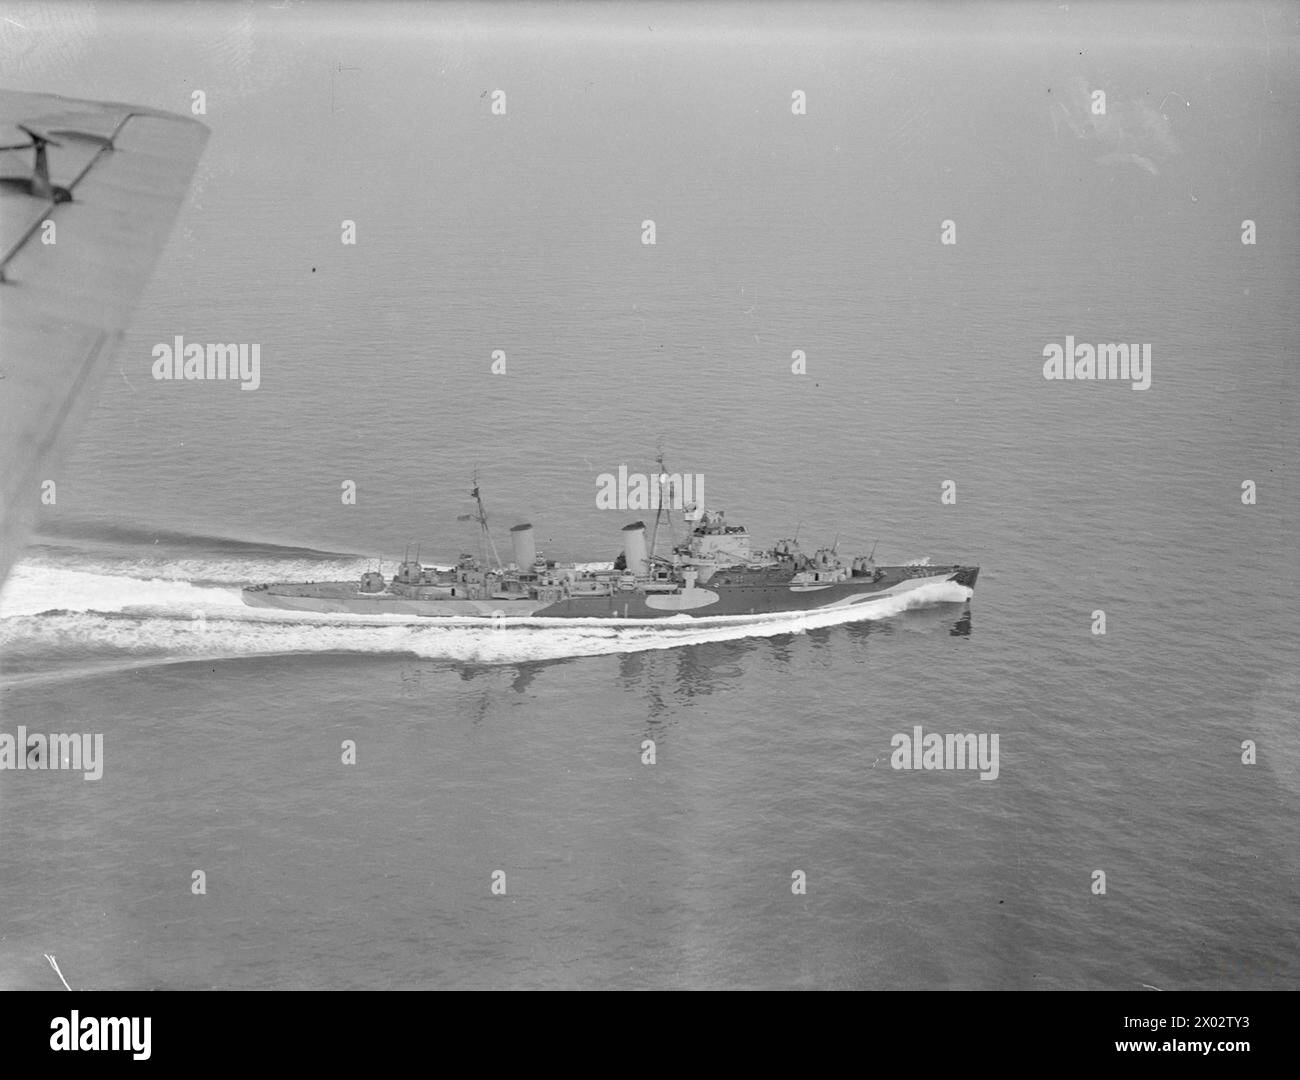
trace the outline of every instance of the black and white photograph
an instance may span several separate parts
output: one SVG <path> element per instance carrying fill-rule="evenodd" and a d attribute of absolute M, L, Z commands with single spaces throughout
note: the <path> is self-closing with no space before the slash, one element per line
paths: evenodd
<path fill-rule="evenodd" d="M 1296 450 L 1300 269 L 1300 6 L 1292 2 L 461 2 L 2 2 L 0 16 L 0 988 L 53 994 L 49 1052 L 146 1057 L 163 1024 L 100 1018 L 82 991 L 648 990 L 1121 991 L 1143 996 L 1110 1055 L 1251 1055 L 1247 1004 L 1208 1027 L 1170 1020 L 1170 993 L 1300 989 L 1300 694 Z"/>

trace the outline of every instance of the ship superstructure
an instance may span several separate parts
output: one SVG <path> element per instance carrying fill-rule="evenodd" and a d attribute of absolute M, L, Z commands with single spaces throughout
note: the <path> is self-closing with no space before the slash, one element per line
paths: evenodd
<path fill-rule="evenodd" d="M 667 511 L 658 512 L 648 543 L 646 524 L 638 520 L 622 527 L 623 550 L 611 566 L 584 566 L 545 559 L 537 550 L 533 525 L 521 522 L 510 529 L 512 563 L 502 563 L 493 542 L 477 481 L 472 491 L 480 530 L 480 555 L 462 553 L 453 567 L 435 567 L 405 558 L 390 579 L 371 569 L 357 581 L 285 583 L 251 586 L 242 592 L 249 605 L 309 611 L 415 615 L 431 617 L 658 619 L 675 616 L 712 617 L 816 610 L 858 605 L 893 596 L 929 582 L 948 580 L 973 589 L 979 566 L 913 564 L 877 567 L 872 554 L 843 560 L 833 545 L 805 555 L 795 538 L 778 540 L 770 549 L 754 550 L 747 528 L 727 521 L 724 511 L 698 509 L 687 515 L 688 535 L 679 543 L 673 536 L 670 556 L 656 554 L 656 542 Z"/>

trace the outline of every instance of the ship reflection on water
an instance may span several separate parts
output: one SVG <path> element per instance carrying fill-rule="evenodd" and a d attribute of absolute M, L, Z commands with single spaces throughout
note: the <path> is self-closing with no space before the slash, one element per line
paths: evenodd
<path fill-rule="evenodd" d="M 620 653 L 617 657 L 619 688 L 643 696 L 647 704 L 648 737 L 661 738 L 666 733 L 657 719 L 672 709 L 729 688 L 750 669 L 752 660 L 777 669 L 794 669 L 807 662 L 807 653 L 797 640 L 802 637 L 815 655 L 847 642 L 852 646 L 865 646 L 872 639 L 903 633 L 931 634 L 946 629 L 950 637 L 970 638 L 973 624 L 971 606 L 969 602 L 914 609 L 883 621 L 859 621 L 799 632 Z M 605 659 L 609 654 L 588 657 L 567 657 L 507 664 L 457 663 L 458 680 L 467 685 L 479 684 L 482 696 L 475 720 L 487 715 L 491 701 L 513 694 L 525 695 L 546 669 Z M 424 685 L 424 676 L 447 672 L 447 662 L 432 662 L 415 666 L 404 664 L 399 672 L 404 696 L 421 696 L 434 688 Z M 855 661 L 864 663 L 870 654 L 863 652 Z"/>
<path fill-rule="evenodd" d="M 765 665 L 783 669 L 797 667 L 801 659 L 797 641 L 803 637 L 815 654 L 836 647 L 846 639 L 853 645 L 865 645 L 869 639 L 904 632 L 931 632 L 945 627 L 951 637 L 970 637 L 972 628 L 970 604 L 964 604 L 957 620 L 952 619 L 954 604 L 910 611 L 886 621 L 861 621 L 794 633 L 697 644 L 670 649 L 620 654 L 619 659 L 619 679 L 622 690 L 643 691 L 651 703 L 650 716 L 669 706 L 666 696 L 678 703 L 706 696 L 726 688 L 749 668 L 748 660 L 756 658 Z"/>

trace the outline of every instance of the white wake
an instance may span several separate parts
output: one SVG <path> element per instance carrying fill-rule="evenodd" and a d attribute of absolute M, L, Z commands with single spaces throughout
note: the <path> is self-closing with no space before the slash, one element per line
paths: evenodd
<path fill-rule="evenodd" d="M 413 654 L 423 658 L 485 663 L 506 663 L 660 649 L 753 636 L 776 636 L 857 621 L 887 619 L 911 608 L 970 599 L 972 589 L 944 580 L 923 584 L 899 596 L 831 611 L 693 618 L 683 615 L 657 620 L 601 620 L 460 618 L 439 620 L 401 615 L 324 614 L 249 608 L 241 602 L 239 584 L 196 584 L 176 576 L 133 576 L 134 564 L 124 564 L 120 573 L 66 569 L 31 561 L 17 566 L 0 597 L 0 655 L 88 664 L 111 658 L 125 661 L 215 659 L 300 653 Z M 329 565 L 330 577 L 345 578 L 365 565 Z M 199 580 L 214 581 L 212 565 L 195 566 Z M 318 562 L 311 570 L 319 580 L 327 578 Z M 272 576 L 287 580 L 282 565 Z M 247 565 L 240 581 L 250 580 Z"/>

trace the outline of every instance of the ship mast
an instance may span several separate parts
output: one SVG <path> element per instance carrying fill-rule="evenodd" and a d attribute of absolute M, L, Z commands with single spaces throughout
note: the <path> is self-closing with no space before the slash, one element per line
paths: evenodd
<path fill-rule="evenodd" d="M 675 535 L 672 528 L 671 510 L 664 507 L 664 498 L 663 485 L 661 479 L 665 474 L 664 456 L 661 441 L 656 459 L 658 470 L 655 477 L 655 481 L 659 494 L 657 511 L 651 534 L 649 559 L 649 563 L 653 565 L 656 558 L 656 552 L 657 534 L 661 518 L 666 514 L 671 541 L 675 547 Z M 669 499 L 671 500 L 671 484 Z"/>
<path fill-rule="evenodd" d="M 664 458 L 661 445 L 656 460 L 658 467 L 655 477 L 655 483 L 658 495 L 655 520 L 651 532 L 649 558 L 649 564 L 653 565 L 656 554 L 657 534 L 663 511 L 663 491 L 662 478 L 664 471 Z"/>
<path fill-rule="evenodd" d="M 480 546 L 483 556 L 483 563 L 487 562 L 484 540 L 491 550 L 493 559 L 498 570 L 504 569 L 489 530 L 485 509 L 480 494 L 477 468 L 472 476 L 474 485 L 471 495 L 476 501 L 478 511 L 477 516 L 481 529 Z"/>

